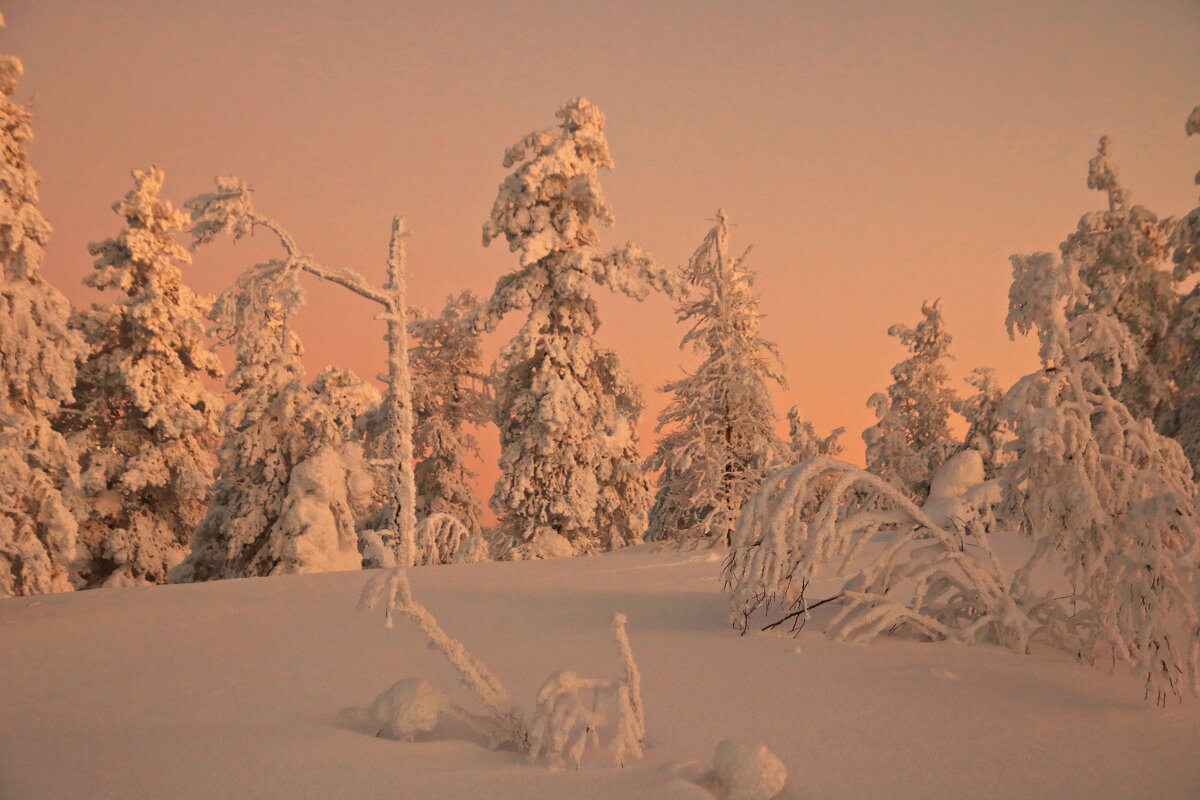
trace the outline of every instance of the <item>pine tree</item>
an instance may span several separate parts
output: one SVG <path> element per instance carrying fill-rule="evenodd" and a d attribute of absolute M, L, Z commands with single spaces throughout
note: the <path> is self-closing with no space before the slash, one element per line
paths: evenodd
<path fill-rule="evenodd" d="M 202 321 L 211 306 L 211 298 L 199 297 L 183 284 L 180 264 L 191 260 L 174 238 L 187 224 L 187 216 L 159 197 L 164 174 L 156 168 L 132 172 L 137 187 L 112 207 L 125 223 L 119 236 L 89 246 L 97 270 L 85 279 L 85 284 L 100 291 L 117 290 L 119 299 L 75 315 L 72 325 L 82 330 L 91 352 L 79 371 L 73 407 L 60 421 L 79 457 L 84 498 L 80 534 L 90 556 L 79 568 L 81 580 L 87 586 L 165 582 L 168 571 L 184 557 L 191 532 L 203 516 L 211 499 L 212 449 L 219 439 L 218 423 L 223 401 L 204 387 L 200 376 L 220 377 L 221 366 L 204 341 Z"/>
<path fill-rule="evenodd" d="M 947 386 L 948 376 L 944 363 L 953 337 L 945 330 L 939 301 L 922 304 L 923 320 L 914 328 L 899 324 L 889 327 L 888 334 L 897 338 L 908 350 L 911 356 L 892 368 L 893 383 L 886 396 L 874 395 L 868 402 L 875 410 L 878 422 L 864 432 L 867 468 L 908 492 L 919 501 L 925 498 L 931 476 L 946 460 L 955 448 L 956 444 L 949 428 L 949 416 L 956 402 L 955 393 Z"/>
<path fill-rule="evenodd" d="M 796 405 L 788 411 L 790 462 L 799 463 L 818 456 L 837 456 L 844 450 L 838 439 L 845 431 L 845 427 L 838 427 L 822 438 L 818 435 L 812 422 L 804 419 Z"/>
<path fill-rule="evenodd" d="M 1174 367 L 1173 374 L 1179 393 L 1175 407 L 1159 417 L 1159 430 L 1179 440 L 1195 471 L 1200 475 L 1200 285 L 1196 285 L 1181 298 L 1175 310 L 1163 350 L 1166 354 L 1165 361 Z M 1174 228 L 1170 241 L 1174 264 L 1173 279 L 1180 284 L 1200 273 L 1200 206 L 1184 216 Z M 1186 135 L 1200 134 L 1200 105 L 1192 110 L 1185 127 Z M 1195 182 L 1200 185 L 1200 171 L 1195 175 Z"/>
<path fill-rule="evenodd" d="M 418 314 L 408 328 L 416 344 L 409 350 L 413 376 L 414 448 L 418 461 L 415 470 L 417 517 L 425 517 L 435 513 L 447 513 L 459 520 L 471 534 L 481 533 L 481 505 L 473 486 L 474 474 L 465 464 L 468 453 L 478 454 L 478 443 L 463 426 L 481 424 L 489 420 L 490 402 L 481 368 L 481 352 L 478 334 L 467 323 L 480 302 L 469 290 L 458 295 L 449 297 L 440 315 Z"/>
<path fill-rule="evenodd" d="M 598 347 L 594 339 L 599 323 L 591 282 L 642 300 L 650 290 L 673 291 L 674 277 L 634 244 L 601 253 L 592 220 L 611 226 L 614 219 L 599 185 L 598 170 L 614 166 L 604 134 L 604 114 L 585 98 L 576 98 L 558 112 L 562 124 L 528 135 L 505 152 L 504 167 L 520 166 L 502 184 L 482 237 L 486 245 L 502 234 L 519 257 L 519 268 L 502 277 L 474 323 L 479 330 L 491 330 L 509 312 L 528 309 L 528 317 L 516 337 L 502 350 L 494 414 L 502 436 L 501 475 L 491 502 L 504 528 L 527 556 L 546 550 L 586 552 L 640 541 L 645 528 L 649 489 L 637 451 L 636 425 L 642 406 L 639 388 L 626 377 L 614 352 Z"/>
<path fill-rule="evenodd" d="M 39 274 L 51 228 L 37 208 L 37 173 L 27 164 L 26 145 L 33 138 L 29 109 L 11 99 L 23 70 L 18 58 L 0 55 L 0 150 L 4 163 L 0 175 L 0 597 L 71 590 L 69 570 L 76 555 L 76 520 L 66 505 L 79 475 L 73 456 L 64 438 L 52 428 L 51 420 L 72 397 L 77 365 L 85 350 L 79 336 L 68 328 L 70 308 L 65 298 Z"/>
<path fill-rule="evenodd" d="M 704 359 L 694 373 L 665 385 L 662 390 L 675 395 L 660 415 L 656 430 L 670 429 L 647 461 L 647 469 L 662 470 L 647 537 L 695 544 L 726 545 L 743 502 L 756 490 L 769 468 L 785 458 L 785 447 L 773 429 L 777 418 L 767 389 L 770 382 L 785 386 L 776 345 L 760 336 L 761 315 L 753 289 L 755 274 L 744 264 L 747 253 L 735 258 L 729 251 L 728 215 L 719 209 L 716 222 L 690 260 L 684 274 L 695 288 L 694 296 L 678 306 L 678 319 L 691 324 L 680 345 L 694 349 Z"/>
<path fill-rule="evenodd" d="M 1078 306 L 1069 311 L 1071 318 L 1092 310 L 1112 314 L 1130 330 L 1139 353 L 1139 366 L 1125 375 L 1124 382 L 1116 390 L 1117 397 L 1137 415 L 1158 421 L 1173 404 L 1176 392 L 1172 366 L 1162 345 L 1179 299 L 1166 266 L 1172 220 L 1161 220 L 1144 206 L 1130 204 L 1130 192 L 1120 184 L 1118 168 L 1111 156 L 1111 140 L 1101 137 L 1097 154 L 1089 161 L 1088 187 L 1107 193 L 1109 209 L 1082 215 L 1075 232 L 1061 245 L 1062 257 L 1070 269 L 1078 270 L 1089 289 L 1087 296 L 1088 307 Z"/>

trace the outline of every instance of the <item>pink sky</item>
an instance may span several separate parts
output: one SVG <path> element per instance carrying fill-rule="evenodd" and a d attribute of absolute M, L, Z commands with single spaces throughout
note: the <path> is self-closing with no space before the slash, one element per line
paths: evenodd
<path fill-rule="evenodd" d="M 167 170 L 166 194 L 177 202 L 208 189 L 216 174 L 235 174 L 255 185 L 259 210 L 281 221 L 310 253 L 382 281 L 390 217 L 408 217 L 411 302 L 431 308 L 462 287 L 484 294 L 515 261 L 502 244 L 481 248 L 480 231 L 504 174 L 503 149 L 527 132 L 553 124 L 555 110 L 573 96 L 586 95 L 604 111 L 617 168 L 604 179 L 618 222 L 607 241 L 635 240 L 667 265 L 683 264 L 721 206 L 731 214 L 735 247 L 753 243 L 767 336 L 779 342 L 791 386 L 777 395 L 779 416 L 796 402 L 821 431 L 844 424 L 849 458 L 862 459 L 861 430 L 873 421 L 865 399 L 886 387 L 903 350 L 885 331 L 892 322 L 916 323 L 922 299 L 941 297 L 953 344 L 955 387 L 974 366 L 995 366 L 1006 384 L 1033 367 L 1031 342 L 1009 342 L 1004 330 L 1010 253 L 1055 249 L 1083 212 L 1103 207 L 1104 197 L 1085 188 L 1086 165 L 1101 134 L 1110 134 L 1132 198 L 1167 217 L 1194 207 L 1200 142 L 1183 137 L 1184 119 L 1200 98 L 1200 5 L 1194 2 L 656 3 L 330 2 L 217 0 L 21 0 L 5 4 L 0 50 L 20 56 L 28 70 L 17 97 L 32 100 L 36 115 L 32 161 L 42 175 L 42 209 L 55 229 L 45 273 L 78 307 L 98 297 L 79 283 L 92 267 L 85 246 L 120 230 L 110 205 L 132 186 L 128 170 L 153 164 Z M 654 418 L 667 399 L 654 389 L 694 361 L 676 348 L 683 331 L 662 297 L 642 303 L 603 295 L 601 340 L 618 351 L 646 392 L 642 450 L 650 451 Z M 309 304 L 296 321 L 312 374 L 327 364 L 349 366 L 365 378 L 382 371 L 384 350 L 373 308 L 344 290 L 310 284 Z M 202 249 L 186 273 L 194 288 L 216 294 L 244 267 L 277 253 L 264 239 Z M 483 431 L 482 495 L 489 495 L 497 449 L 493 429 Z M 489 360 L 503 339 L 487 340 Z"/>

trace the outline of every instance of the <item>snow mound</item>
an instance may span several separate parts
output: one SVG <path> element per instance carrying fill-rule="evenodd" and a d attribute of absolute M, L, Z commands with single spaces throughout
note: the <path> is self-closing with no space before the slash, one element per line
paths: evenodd
<path fill-rule="evenodd" d="M 441 717 L 450 707 L 449 700 L 443 692 L 426 680 L 417 678 L 408 678 L 398 681 L 378 696 L 368 708 L 353 708 L 344 710 L 343 715 L 353 721 L 377 726 L 376 735 L 412 741 L 417 734 L 430 732 L 436 727 Z"/>
<path fill-rule="evenodd" d="M 717 746 L 713 762 L 713 778 L 710 784 L 718 798 L 725 800 L 769 800 L 777 796 L 783 789 L 787 779 L 787 770 L 781 761 L 762 744 L 751 745 L 723 739 Z"/>

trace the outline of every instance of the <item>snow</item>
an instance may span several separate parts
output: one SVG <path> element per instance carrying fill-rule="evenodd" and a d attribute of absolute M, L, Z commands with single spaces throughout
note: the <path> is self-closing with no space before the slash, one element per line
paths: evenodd
<path fill-rule="evenodd" d="M 376 616 L 355 613 L 355 602 L 371 572 L 325 573 L 6 599 L 0 610 L 0 796 L 20 798 L 238 797 L 471 798 L 709 798 L 691 773 L 724 739 L 765 745 L 786 767 L 790 776 L 780 800 L 854 800 L 858 798 L 1185 798 L 1200 788 L 1200 704 L 1191 699 L 1163 710 L 1141 700 L 1141 681 L 1077 664 L 1070 656 L 1045 649 L 1024 657 L 996 648 L 882 638 L 865 647 L 828 641 L 815 624 L 795 637 L 776 633 L 739 636 L 728 628 L 716 554 L 652 553 L 643 545 L 591 558 L 424 567 L 409 570 L 414 596 L 496 673 L 526 713 L 545 675 L 564 667 L 588 675 L 621 675 L 609 625 L 614 611 L 624 611 L 640 671 L 647 733 L 645 758 L 622 769 L 587 759 L 580 770 L 548 770 L 512 750 L 491 750 L 449 718 L 411 743 L 381 737 L 345 720 L 339 709 L 364 703 L 401 678 L 425 678 L 463 706 L 477 701 L 457 685 L 459 676 L 414 624 L 402 623 L 387 631 Z M 839 582 L 825 577 L 809 588 L 817 598 Z"/>
<path fill-rule="evenodd" d="M 718 796 L 726 800 L 770 800 L 783 789 L 787 779 L 787 770 L 780 760 L 762 744 L 750 745 L 723 739 L 718 745 L 714 757 L 714 775 L 718 785 Z"/>

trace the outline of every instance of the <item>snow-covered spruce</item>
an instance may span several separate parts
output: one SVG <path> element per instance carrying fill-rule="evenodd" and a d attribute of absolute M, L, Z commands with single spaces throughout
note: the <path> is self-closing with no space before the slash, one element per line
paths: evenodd
<path fill-rule="evenodd" d="M 481 505 L 474 488 L 475 474 L 465 465 L 469 454 L 479 455 L 475 437 L 464 427 L 481 425 L 489 420 L 490 402 L 486 380 L 482 372 L 479 336 L 467 322 L 480 303 L 470 291 L 463 291 L 459 295 L 449 297 L 440 315 L 417 313 L 408 326 L 414 343 L 410 350 L 413 384 L 414 436 L 416 502 L 418 519 L 438 513 L 453 515 L 473 536 L 481 533 Z"/>
<path fill-rule="evenodd" d="M 896 337 L 908 350 L 911 356 L 892 368 L 893 384 L 888 388 L 886 396 L 876 393 L 867 402 L 875 411 L 877 423 L 862 433 L 866 446 L 866 465 L 869 470 L 884 477 L 919 502 L 925 498 L 932 475 L 958 446 L 949 428 L 949 416 L 956 402 L 955 394 L 947 385 L 948 375 L 944 364 L 952 338 L 943 324 L 940 301 L 922 304 L 923 318 L 914 329 L 898 323 L 888 328 L 888 335 Z"/>
<path fill-rule="evenodd" d="M 1083 214 L 1075 231 L 1060 246 L 1062 257 L 1070 269 L 1078 271 L 1088 288 L 1086 303 L 1068 309 L 1068 319 L 1094 311 L 1113 315 L 1128 328 L 1138 355 L 1138 366 L 1129 368 L 1113 393 L 1136 415 L 1158 422 L 1174 405 L 1177 392 L 1169 350 L 1162 347 L 1179 300 L 1167 267 L 1172 219 L 1161 220 L 1144 206 L 1130 204 L 1131 193 L 1121 185 L 1118 168 L 1112 158 L 1110 138 L 1101 137 L 1097 154 L 1089 162 L 1087 187 L 1107 193 L 1108 210 Z"/>
<path fill-rule="evenodd" d="M 502 235 L 519 258 L 519 268 L 501 277 L 473 323 L 478 330 L 492 330 L 508 312 L 527 310 L 527 317 L 518 334 L 502 349 L 494 412 L 501 436 L 501 475 L 490 503 L 520 557 L 536 557 L 562 551 L 565 542 L 573 553 L 609 549 L 642 540 L 650 492 L 637 450 L 636 425 L 642 406 L 640 389 L 625 374 L 615 353 L 598 347 L 594 339 L 599 321 L 590 285 L 594 283 L 640 300 L 651 290 L 675 292 L 677 279 L 633 243 L 606 252 L 599 250 L 593 219 L 610 226 L 614 220 L 599 183 L 598 170 L 614 166 L 604 134 L 604 114 L 585 98 L 577 98 L 557 112 L 562 124 L 526 136 L 505 152 L 504 167 L 520 166 L 501 185 L 490 216 L 483 228 L 484 245 Z"/>
<path fill-rule="evenodd" d="M 226 382 L 236 397 L 224 413 L 225 438 L 220 450 L 213 504 L 193 536 L 190 554 L 172 577 L 175 582 L 359 567 L 360 561 L 346 550 L 347 536 L 358 548 L 353 521 L 364 512 L 371 484 L 359 447 L 350 443 L 357 417 L 378 403 L 378 392 L 345 370 L 328 369 L 306 387 L 302 384 L 301 345 L 286 321 L 299 307 L 303 297 L 294 267 L 278 260 L 251 268 L 218 298 L 212 313 L 217 336 L 235 347 L 236 366 Z M 310 457 L 317 460 L 301 468 Z"/>
<path fill-rule="evenodd" d="M 776 345 L 761 336 L 759 302 L 754 290 L 755 273 L 745 265 L 749 248 L 739 257 L 730 252 L 728 214 L 721 208 L 714 224 L 690 259 L 684 273 L 694 292 L 677 307 L 678 320 L 691 324 L 680 345 L 691 348 L 703 358 L 694 372 L 661 387 L 674 396 L 659 416 L 656 431 L 668 430 L 646 462 L 648 470 L 661 470 L 655 502 L 650 515 L 648 538 L 692 545 L 727 546 L 741 506 L 776 462 L 786 461 L 786 446 L 775 432 L 776 415 L 768 390 L 769 383 L 785 385 Z"/>
<path fill-rule="evenodd" d="M 1151 420 L 1136 417 L 1114 394 L 1127 372 L 1138 367 L 1138 341 L 1116 317 L 1103 311 L 1076 311 L 1091 306 L 1088 287 L 1078 267 L 1045 253 L 1013 257 L 1013 280 L 1007 324 L 1011 333 L 1037 332 L 1042 369 L 1019 380 L 1006 395 L 1001 410 L 1017 437 L 1018 459 L 1004 470 L 1005 498 L 1003 522 L 1029 536 L 1037 546 L 1029 564 L 1018 570 L 1012 585 L 1043 637 L 1088 661 L 1124 662 L 1145 679 L 1147 695 L 1163 702 L 1186 685 L 1200 693 L 1200 516 L 1191 466 L 1177 442 L 1155 432 Z M 1070 590 L 1065 598 L 1038 594 L 1032 575 L 1035 566 L 1046 559 L 1061 565 Z"/>
<path fill-rule="evenodd" d="M 975 368 L 966 379 L 967 383 L 976 389 L 976 393 L 955 402 L 954 408 L 969 425 L 962 446 L 979 451 L 984 467 L 984 476 L 989 479 L 996 477 L 1003 466 L 1011 462 L 1013 455 L 1006 447 L 1013 437 L 1007 423 L 999 413 L 1004 391 L 996 379 L 994 369 L 986 368 Z"/>
<path fill-rule="evenodd" d="M 1159 417 L 1159 429 L 1180 441 L 1195 471 L 1200 471 L 1200 283 L 1179 300 L 1163 347 L 1164 361 L 1173 366 L 1173 375 L 1178 391 L 1176 406 Z M 1200 205 L 1178 221 L 1172 233 L 1170 242 L 1174 264 L 1173 278 L 1179 284 L 1200 273 Z M 1188 118 L 1185 128 L 1187 135 L 1200 134 L 1200 106 L 1196 106 Z M 1195 182 L 1200 185 L 1200 172 L 1196 172 Z"/>
<path fill-rule="evenodd" d="M 818 435 L 812 422 L 803 418 L 798 406 L 792 406 L 787 415 L 789 427 L 789 438 L 788 443 L 791 463 L 799 463 L 821 455 L 836 456 L 842 452 L 843 446 L 838 440 L 845 431 L 844 427 L 835 428 L 826 436 L 822 437 Z"/>
<path fill-rule="evenodd" d="M 218 177 L 216 191 L 195 197 L 185 204 L 193 213 L 195 245 L 206 243 L 221 235 L 230 235 L 235 241 L 261 227 L 279 239 L 287 258 L 277 263 L 293 273 L 302 271 L 341 286 L 384 308 L 376 317 L 385 321 L 388 373 L 380 378 L 388 385 L 379 412 L 375 414 L 373 466 L 385 468 L 386 504 L 375 516 L 380 520 L 380 530 L 363 530 L 361 548 L 369 563 L 376 565 L 414 564 L 413 537 L 416 524 L 413 464 L 413 420 L 407 342 L 406 256 L 404 243 L 409 233 L 402 218 L 393 218 L 387 262 L 388 280 L 382 288 L 372 287 L 359 272 L 340 266 L 320 262 L 300 250 L 293 237 L 275 220 L 262 216 L 254 208 L 249 185 L 235 177 Z"/>
<path fill-rule="evenodd" d="M 69 495 L 77 482 L 77 466 L 65 439 L 52 428 L 51 420 L 72 398 L 77 366 L 85 351 L 79 335 L 68 328 L 69 304 L 40 274 L 44 250 L 51 228 L 37 208 L 37 174 L 27 162 L 26 145 L 33 138 L 30 109 L 11 100 L 23 70 L 18 58 L 0 55 L 0 151 L 4 160 L 0 175 L 0 597 L 71 590 L 69 570 L 76 555 L 76 521 L 63 494 Z"/>
<path fill-rule="evenodd" d="M 160 169 L 134 170 L 135 188 L 112 207 L 125 224 L 118 236 L 88 246 L 95 259 L 95 271 L 83 281 L 93 289 L 118 292 L 116 300 L 75 314 L 71 325 L 82 331 L 90 351 L 78 374 L 73 405 L 61 416 L 57 427 L 67 435 L 81 467 L 80 542 L 87 549 L 76 568 L 81 586 L 128 585 L 165 582 L 169 571 L 184 558 L 191 533 L 211 502 L 212 448 L 218 443 L 222 400 L 204 387 L 202 376 L 221 377 L 221 365 L 204 340 L 204 321 L 213 299 L 198 296 L 183 283 L 180 265 L 190 262 L 188 253 L 174 238 L 187 225 L 187 216 L 159 196 L 165 176 Z"/>
<path fill-rule="evenodd" d="M 410 739 L 414 733 L 434 730 L 441 714 L 450 714 L 487 739 L 491 747 L 509 747 L 526 754 L 531 762 L 543 757 L 551 767 L 579 766 L 587 748 L 607 750 L 617 767 L 642 757 L 645 729 L 640 673 L 634 660 L 623 614 L 615 614 L 611 624 L 625 675 L 622 679 L 589 679 L 567 670 L 552 673 L 538 690 L 532 722 L 527 723 L 496 676 L 457 640 L 448 636 L 425 606 L 414 600 L 405 570 L 397 566 L 373 577 L 365 584 L 359 603 L 360 610 L 371 610 L 382 603 L 387 627 L 392 627 L 395 611 L 410 617 L 429 638 L 431 646 L 442 652 L 461 675 L 464 683 L 483 703 L 487 712 L 480 716 L 452 704 L 439 690 L 418 679 L 403 679 L 381 694 L 368 709 L 346 709 L 346 714 L 354 721 L 380 726 L 379 731 Z"/>

